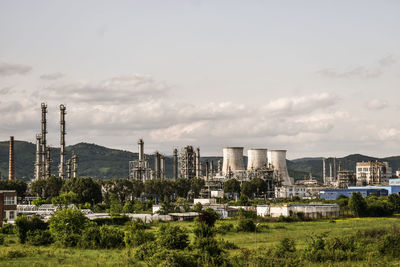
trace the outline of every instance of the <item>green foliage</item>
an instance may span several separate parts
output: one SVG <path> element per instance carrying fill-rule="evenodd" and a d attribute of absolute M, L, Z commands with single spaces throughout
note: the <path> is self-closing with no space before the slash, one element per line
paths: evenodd
<path fill-rule="evenodd" d="M 400 212 L 400 196 L 397 194 L 392 194 L 388 196 L 388 201 L 392 204 L 394 212 Z"/>
<path fill-rule="evenodd" d="M 248 206 L 250 204 L 249 199 L 245 194 L 242 194 L 240 197 L 240 205 L 244 206 Z"/>
<path fill-rule="evenodd" d="M 20 243 L 25 243 L 27 236 L 28 232 L 31 231 L 42 230 L 46 230 L 48 226 L 46 222 L 43 221 L 39 218 L 35 216 L 28 218 L 24 215 L 20 216 L 16 219 L 15 223 L 17 227 L 17 233 Z"/>
<path fill-rule="evenodd" d="M 280 242 L 278 246 L 275 248 L 278 254 L 285 254 L 288 252 L 295 252 L 296 250 L 295 243 L 293 239 L 287 238 L 283 238 Z"/>
<path fill-rule="evenodd" d="M 129 200 L 127 200 L 124 205 L 122 209 L 122 212 L 125 213 L 132 213 L 134 212 L 134 208 L 133 203 Z"/>
<path fill-rule="evenodd" d="M 351 197 L 348 204 L 350 209 L 354 214 L 355 215 L 360 217 L 368 215 L 367 214 L 367 208 L 368 210 L 367 204 L 365 200 L 359 192 L 354 192 Z"/>
<path fill-rule="evenodd" d="M 197 257 L 192 253 L 186 251 L 174 250 L 169 250 L 164 249 L 156 251 L 147 261 L 149 266 L 172 267 L 181 267 L 194 266 L 198 266 Z"/>
<path fill-rule="evenodd" d="M 237 228 L 237 231 L 240 232 L 254 232 L 256 230 L 256 226 L 253 220 L 251 219 L 245 218 L 241 218 L 239 221 Z"/>
<path fill-rule="evenodd" d="M 142 221 L 135 221 L 130 225 L 125 233 L 124 242 L 125 240 L 125 245 L 129 247 L 136 247 L 141 245 L 147 242 L 150 242 L 155 240 L 153 233 L 145 231 L 146 227 Z"/>
<path fill-rule="evenodd" d="M 39 179 L 32 182 L 30 187 L 31 193 L 44 199 L 50 198 L 50 199 L 59 195 L 64 182 L 63 179 L 62 179 L 58 177 L 52 176 L 45 179 Z"/>
<path fill-rule="evenodd" d="M 5 234 L 13 234 L 15 229 L 15 228 L 12 224 L 8 223 L 3 223 L 3 225 L 4 226 L 0 227 L 0 233 Z"/>
<path fill-rule="evenodd" d="M 197 198 L 198 197 L 201 190 L 205 184 L 204 180 L 200 178 L 192 178 L 194 179 L 190 179 L 190 190 L 191 190 L 193 194 L 193 198 Z"/>
<path fill-rule="evenodd" d="M 123 212 L 122 211 L 123 208 L 121 202 L 116 195 L 112 194 L 110 198 L 110 207 L 109 212 L 111 216 L 116 216 Z"/>
<path fill-rule="evenodd" d="M 201 212 L 203 208 L 203 205 L 199 202 L 197 203 L 193 206 L 193 210 L 196 212 Z"/>
<path fill-rule="evenodd" d="M 105 225 L 123 225 L 130 221 L 130 218 L 127 216 L 111 216 L 113 217 L 105 218 L 96 218 L 92 220 L 95 223 L 100 226 Z"/>
<path fill-rule="evenodd" d="M 52 243 L 53 243 L 53 239 L 49 231 L 50 230 L 41 230 L 37 229 L 32 231 L 33 230 L 28 231 L 27 236 L 27 243 L 34 246 L 41 246 L 48 245 Z"/>
<path fill-rule="evenodd" d="M 0 190 L 16 190 L 18 198 L 19 197 L 24 197 L 26 193 L 27 187 L 27 183 L 23 181 L 19 180 L 11 180 L 13 181 L 7 180 L 0 180 Z"/>
<path fill-rule="evenodd" d="M 234 179 L 230 179 L 224 183 L 224 193 L 239 193 L 240 191 L 240 182 Z"/>
<path fill-rule="evenodd" d="M 38 197 L 32 201 L 32 204 L 38 207 L 39 207 L 44 204 L 50 204 L 51 202 L 52 201 L 45 199 L 40 198 L 42 197 Z"/>
<path fill-rule="evenodd" d="M 205 210 L 200 212 L 198 219 L 197 219 L 199 223 L 204 223 L 210 227 L 213 227 L 215 223 L 219 216 L 218 215 L 213 209 L 209 208 Z"/>
<path fill-rule="evenodd" d="M 250 182 L 244 181 L 241 186 L 241 198 L 242 200 L 242 196 L 246 196 L 248 198 L 253 198 L 253 195 L 256 190 L 255 186 Z"/>
<path fill-rule="evenodd" d="M 101 188 L 100 184 L 96 183 L 93 179 L 89 178 L 75 177 L 77 178 L 72 178 L 65 180 L 65 184 L 62 187 L 62 192 L 74 192 L 77 196 L 76 202 L 82 204 L 86 203 L 86 202 L 94 204 L 98 203 L 102 201 L 102 197 Z"/>
<path fill-rule="evenodd" d="M 123 231 L 116 227 L 107 225 L 104 225 L 100 227 L 100 247 L 108 249 L 112 248 L 116 248 L 124 246 L 124 235 Z"/>
<path fill-rule="evenodd" d="M 53 197 L 52 202 L 53 205 L 60 206 L 64 206 L 65 208 L 70 204 L 72 204 L 77 203 L 78 197 L 76 193 L 72 192 L 63 192 L 65 193 L 61 193 L 59 196 Z"/>
<path fill-rule="evenodd" d="M 78 245 L 83 248 L 90 249 L 96 249 L 100 247 L 100 227 L 96 225 L 90 225 L 86 227 L 82 233 L 81 239 L 79 241 Z"/>
<path fill-rule="evenodd" d="M 189 242 L 188 235 L 184 229 L 178 226 L 173 226 L 168 224 L 166 225 L 161 225 L 158 230 L 157 233 L 157 243 L 162 247 L 168 249 L 182 249 L 186 248 L 189 244 Z"/>
<path fill-rule="evenodd" d="M 3 245 L 4 243 L 4 238 L 5 240 L 4 234 L 0 233 L 0 245 Z"/>
<path fill-rule="evenodd" d="M 49 225 L 50 231 L 54 239 L 64 246 L 67 247 L 72 247 L 77 245 L 80 239 L 82 233 L 88 223 L 88 219 L 83 215 L 81 211 L 74 209 L 63 209 L 58 211 L 52 215 L 49 221 Z"/>
<path fill-rule="evenodd" d="M 217 233 L 221 234 L 225 234 L 232 231 L 234 228 L 233 224 L 229 223 L 225 223 L 217 227 L 215 228 L 217 229 L 215 229 Z"/>

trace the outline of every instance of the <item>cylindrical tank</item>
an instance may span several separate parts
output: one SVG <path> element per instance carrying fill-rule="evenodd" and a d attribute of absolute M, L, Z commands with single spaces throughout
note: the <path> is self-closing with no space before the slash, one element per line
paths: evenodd
<path fill-rule="evenodd" d="M 281 177 L 282 184 L 285 185 L 292 185 L 292 182 L 289 176 L 286 163 L 286 150 L 268 150 L 267 155 L 269 165 L 270 164 L 274 167 L 275 171 L 277 171 Z"/>
<path fill-rule="evenodd" d="M 243 147 L 227 147 L 223 148 L 223 162 L 222 173 L 223 175 L 227 175 L 230 171 L 234 172 L 239 171 L 243 171 L 245 170 L 244 166 L 243 155 Z"/>
<path fill-rule="evenodd" d="M 249 149 L 248 152 L 248 157 L 247 170 L 256 170 L 264 167 L 268 165 L 267 154 L 268 149 Z"/>

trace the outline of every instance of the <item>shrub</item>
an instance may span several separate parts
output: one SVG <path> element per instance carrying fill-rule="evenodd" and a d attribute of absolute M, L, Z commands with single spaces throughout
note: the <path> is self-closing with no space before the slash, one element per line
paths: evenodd
<path fill-rule="evenodd" d="M 21 217 L 17 217 L 16 222 L 15 221 L 17 228 L 17 233 L 20 243 L 25 243 L 27 236 L 28 231 L 42 230 L 46 230 L 48 226 L 48 224 L 40 219 L 39 217 L 34 216 L 28 219 L 26 216 L 19 216 Z"/>
<path fill-rule="evenodd" d="M 165 250 L 157 251 L 148 261 L 149 266 L 156 266 L 175 267 L 198 266 L 197 257 L 197 256 L 192 253 L 186 251 L 172 250 L 167 250 L 163 249 Z"/>
<path fill-rule="evenodd" d="M 220 234 L 227 234 L 225 233 L 229 232 L 233 230 L 233 224 L 229 223 L 227 224 L 223 224 L 217 227 L 216 228 L 216 232 Z"/>
<path fill-rule="evenodd" d="M 159 249 L 155 243 L 153 242 L 146 242 L 138 247 L 135 251 L 134 256 L 134 258 L 138 260 L 143 261 L 149 258 L 159 250 Z"/>
<path fill-rule="evenodd" d="M 213 210 L 209 208 L 207 210 L 201 211 L 198 218 L 198 222 L 207 224 L 208 226 L 213 227 L 215 223 L 218 218 L 218 214 Z"/>
<path fill-rule="evenodd" d="M 89 226 L 83 231 L 81 239 L 80 238 L 79 246 L 83 248 L 95 249 L 100 247 L 100 227 L 94 224 Z"/>
<path fill-rule="evenodd" d="M 14 227 L 13 225 L 8 223 L 4 223 L 3 225 L 4 226 L 0 228 L 0 233 L 7 234 L 13 234 L 14 232 Z"/>
<path fill-rule="evenodd" d="M 53 239 L 49 231 L 50 230 L 35 230 L 31 231 L 28 231 L 27 236 L 27 243 L 34 246 L 41 246 L 48 245 L 52 243 L 53 243 Z"/>
<path fill-rule="evenodd" d="M 277 245 L 275 249 L 278 255 L 286 254 L 286 253 L 290 252 L 294 252 L 296 251 L 295 244 L 294 240 L 293 240 L 289 238 L 284 238 L 280 241 L 279 245 Z"/>
<path fill-rule="evenodd" d="M 248 219 L 240 219 L 238 224 L 237 231 L 242 232 L 254 232 L 256 230 L 256 226 L 253 221 L 254 220 Z"/>
<path fill-rule="evenodd" d="M 126 246 L 133 247 L 139 246 L 147 242 L 154 241 L 154 237 L 153 233 L 147 232 L 145 231 L 146 227 L 143 222 L 139 221 L 133 223 L 132 224 L 125 233 L 124 241 Z"/>
<path fill-rule="evenodd" d="M 4 243 L 4 238 L 5 240 L 4 235 L 5 234 L 0 233 L 0 245 L 3 245 Z"/>
<path fill-rule="evenodd" d="M 221 239 L 217 242 L 219 243 L 219 247 L 223 249 L 237 249 L 239 248 L 235 243 Z"/>
<path fill-rule="evenodd" d="M 88 224 L 88 220 L 79 210 L 73 209 L 64 209 L 59 211 L 52 215 L 49 221 L 49 225 L 50 231 L 54 239 L 60 243 L 64 246 L 68 247 L 72 247 L 77 245 L 80 239 L 82 233 L 85 228 Z"/>
<path fill-rule="evenodd" d="M 124 238 L 124 233 L 119 229 L 113 226 L 104 225 L 100 227 L 100 247 L 105 248 L 115 248 L 122 247 L 124 244 L 123 240 Z"/>
<path fill-rule="evenodd" d="M 178 226 L 164 225 L 163 225 L 159 227 L 157 234 L 157 241 L 160 246 L 165 248 L 168 249 L 183 249 L 187 247 L 189 243 L 188 236 L 188 235 L 185 230 Z"/>
<path fill-rule="evenodd" d="M 130 219 L 128 216 L 113 216 L 109 218 L 98 218 L 91 220 L 94 222 L 98 225 L 100 226 L 105 225 L 123 225 L 131 220 Z"/>

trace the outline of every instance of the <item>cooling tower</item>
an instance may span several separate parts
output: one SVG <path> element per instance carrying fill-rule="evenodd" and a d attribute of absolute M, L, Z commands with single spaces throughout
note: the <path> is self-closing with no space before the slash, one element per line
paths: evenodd
<path fill-rule="evenodd" d="M 248 152 L 248 157 L 247 170 L 256 170 L 267 166 L 268 165 L 267 156 L 267 149 L 249 149 Z"/>
<path fill-rule="evenodd" d="M 291 185 L 293 184 L 290 177 L 289 176 L 286 163 L 286 150 L 268 150 L 267 155 L 269 165 L 270 164 L 274 167 L 275 171 L 277 171 L 281 177 L 282 184 L 285 185 Z"/>
<path fill-rule="evenodd" d="M 244 166 L 243 155 L 243 147 L 227 147 L 223 148 L 223 164 L 222 171 L 223 175 L 227 175 L 230 171 L 234 172 L 239 171 L 243 171 L 245 170 Z"/>

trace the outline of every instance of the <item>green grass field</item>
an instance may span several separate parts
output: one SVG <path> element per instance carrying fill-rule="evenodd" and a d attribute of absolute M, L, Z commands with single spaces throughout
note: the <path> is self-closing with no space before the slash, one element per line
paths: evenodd
<path fill-rule="evenodd" d="M 313 234 L 325 233 L 329 236 L 339 236 L 361 230 L 375 228 L 389 228 L 395 225 L 400 227 L 400 217 L 392 217 L 388 218 L 359 218 L 335 220 L 334 223 L 328 220 L 314 221 L 310 222 L 274 223 L 269 222 L 261 223 L 258 227 L 263 230 L 256 233 L 244 233 L 230 232 L 224 235 L 218 235 L 217 238 L 222 238 L 228 241 L 233 242 L 240 248 L 255 249 L 255 238 L 257 238 L 257 246 L 262 254 L 263 248 L 268 248 L 274 246 L 281 240 L 286 237 L 294 239 L 296 243 L 296 248 L 302 248 L 305 244 L 307 237 Z M 132 258 L 132 249 L 97 250 L 87 250 L 75 248 L 58 248 L 53 245 L 48 247 L 37 247 L 19 244 L 16 235 L 6 235 L 5 244 L 0 247 L 0 266 L 129 266 L 136 265 Z M 191 231 L 194 222 L 171 222 L 177 224 Z M 216 226 L 229 223 L 236 225 L 237 220 L 225 220 L 218 221 Z M 240 250 L 231 250 L 227 252 L 233 255 Z M 189 235 L 193 239 L 193 233 Z"/>

